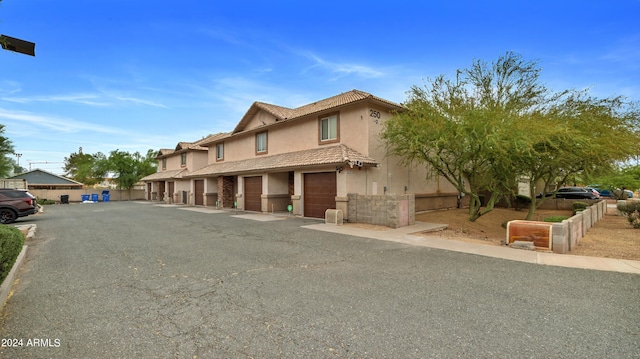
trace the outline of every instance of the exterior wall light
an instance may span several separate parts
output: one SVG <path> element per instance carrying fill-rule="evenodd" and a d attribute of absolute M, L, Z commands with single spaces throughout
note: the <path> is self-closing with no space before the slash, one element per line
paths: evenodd
<path fill-rule="evenodd" d="M 35 56 L 35 43 L 19 39 L 4 35 L 0 35 L 0 44 L 3 49 L 32 56 Z"/>

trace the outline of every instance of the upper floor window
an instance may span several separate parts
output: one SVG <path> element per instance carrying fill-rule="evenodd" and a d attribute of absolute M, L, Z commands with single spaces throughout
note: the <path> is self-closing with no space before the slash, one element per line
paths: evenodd
<path fill-rule="evenodd" d="M 187 155 L 186 153 L 182 153 L 181 156 L 181 166 L 186 166 L 187 162 Z"/>
<path fill-rule="evenodd" d="M 337 114 L 334 114 L 329 116 L 320 118 L 319 121 L 319 138 L 321 143 L 334 142 L 339 141 L 339 118 Z"/>
<path fill-rule="evenodd" d="M 219 161 L 223 160 L 224 158 L 224 144 L 222 143 L 220 143 L 216 145 L 216 160 Z"/>
<path fill-rule="evenodd" d="M 262 132 L 257 134 L 256 135 L 256 153 L 259 154 L 263 154 L 267 153 L 267 132 Z"/>
<path fill-rule="evenodd" d="M 164 170 L 166 169 L 166 165 L 167 161 L 166 158 L 162 158 L 162 169 Z"/>

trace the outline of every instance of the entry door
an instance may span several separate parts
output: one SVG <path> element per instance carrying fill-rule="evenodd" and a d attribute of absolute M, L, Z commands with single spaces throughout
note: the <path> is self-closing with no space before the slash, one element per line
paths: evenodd
<path fill-rule="evenodd" d="M 159 183 L 158 181 L 158 192 L 157 197 L 158 201 L 164 201 L 165 183 L 164 181 L 160 181 Z"/>
<path fill-rule="evenodd" d="M 322 173 L 310 173 L 304 174 L 304 182 L 303 186 L 304 194 L 304 216 L 309 217 L 324 218 L 326 209 L 335 209 L 336 205 L 335 198 L 337 194 L 337 189 L 336 172 L 324 172 Z"/>
<path fill-rule="evenodd" d="M 168 182 L 168 194 L 170 203 L 173 203 L 174 201 L 174 194 L 175 182 Z"/>
<path fill-rule="evenodd" d="M 245 210 L 252 211 L 262 211 L 262 201 L 261 197 L 262 193 L 262 176 L 257 176 L 253 177 L 244 177 L 244 190 L 245 206 Z"/>
<path fill-rule="evenodd" d="M 204 180 L 195 180 L 194 183 L 195 190 L 194 193 L 195 197 L 194 201 L 195 205 L 203 205 L 204 203 L 204 197 L 203 199 L 204 191 Z"/>

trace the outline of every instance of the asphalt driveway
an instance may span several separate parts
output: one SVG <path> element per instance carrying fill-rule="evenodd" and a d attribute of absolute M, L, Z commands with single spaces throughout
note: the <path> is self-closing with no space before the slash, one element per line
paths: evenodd
<path fill-rule="evenodd" d="M 251 216 L 237 217 L 246 213 L 127 202 L 47 206 L 44 214 L 27 218 L 21 222 L 39 225 L 13 292 L 2 311 L 0 330 L 4 345 L 22 339 L 22 345 L 0 348 L 2 358 L 464 358 L 628 358 L 640 356 L 640 275 L 535 265 L 300 228 L 318 221 L 307 219 L 255 220 L 272 218 Z"/>

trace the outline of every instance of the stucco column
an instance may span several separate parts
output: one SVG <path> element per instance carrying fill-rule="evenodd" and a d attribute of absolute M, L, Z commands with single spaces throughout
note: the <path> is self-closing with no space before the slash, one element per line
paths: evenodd
<path fill-rule="evenodd" d="M 294 193 L 291 197 L 291 202 L 293 207 L 292 214 L 295 215 L 302 215 L 302 196 L 301 198 L 303 176 L 302 172 L 298 171 L 294 171 Z"/>

